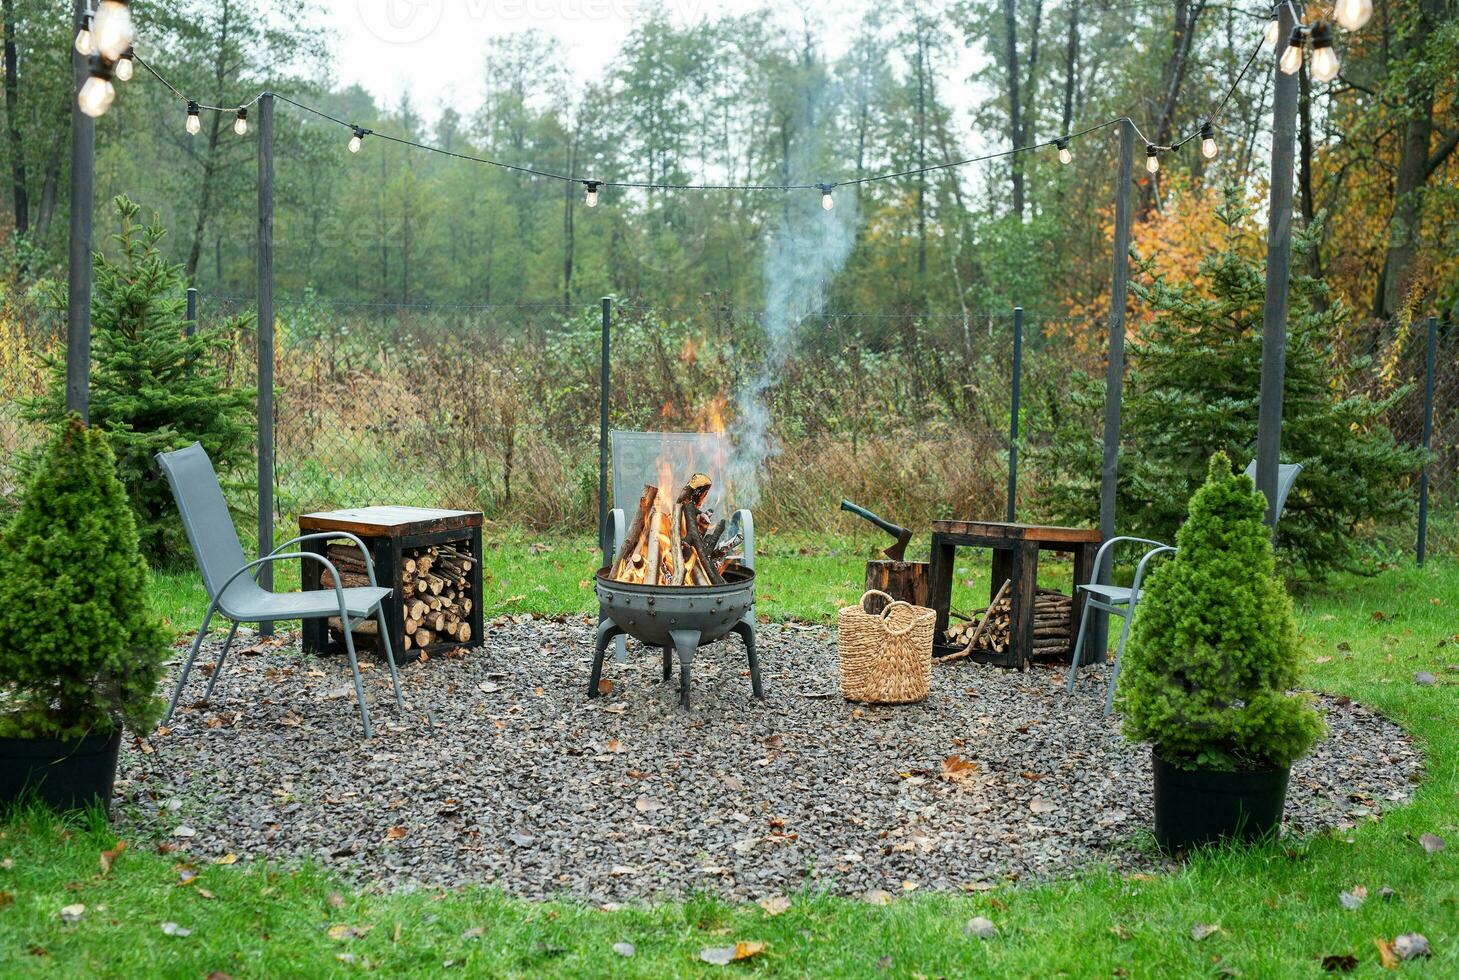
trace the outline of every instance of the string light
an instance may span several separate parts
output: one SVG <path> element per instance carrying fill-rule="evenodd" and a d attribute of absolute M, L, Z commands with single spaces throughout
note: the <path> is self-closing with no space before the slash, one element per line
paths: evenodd
<path fill-rule="evenodd" d="M 585 198 L 585 206 L 592 208 L 597 207 L 599 200 L 599 188 L 601 182 L 593 180 L 586 180 L 584 183 L 586 189 Z"/>
<path fill-rule="evenodd" d="M 1283 53 L 1279 62 L 1279 69 L 1286 74 L 1294 74 L 1300 69 L 1303 57 L 1304 32 L 1302 26 L 1294 26 L 1288 40 L 1288 46 Z"/>
<path fill-rule="evenodd" d="M 354 126 L 352 135 L 348 143 L 348 148 L 351 153 L 358 153 L 361 148 L 363 139 L 371 131 L 359 126 Z"/>
<path fill-rule="evenodd" d="M 1356 31 L 1366 25 L 1372 16 L 1373 10 L 1372 0 L 1337 0 L 1334 7 L 1333 16 L 1339 26 L 1348 31 Z"/>
<path fill-rule="evenodd" d="M 112 70 L 105 60 L 97 56 L 91 56 L 89 66 L 89 75 L 78 94 L 78 106 L 84 114 L 93 118 L 100 117 L 108 110 L 115 98 L 115 90 L 112 84 Z"/>
<path fill-rule="evenodd" d="M 1147 144 L 1146 157 L 1146 168 L 1148 173 L 1153 174 L 1158 172 L 1160 167 L 1157 147 L 1153 144 Z"/>
<path fill-rule="evenodd" d="M 81 25 L 75 37 L 74 45 L 76 52 L 87 58 L 95 53 L 94 40 L 91 29 L 92 16 L 88 14 L 82 17 Z"/>
<path fill-rule="evenodd" d="M 129 47 L 120 60 L 117 61 L 114 71 L 116 79 L 123 82 L 131 81 L 134 73 L 133 62 L 133 49 Z"/>
<path fill-rule="evenodd" d="M 1338 75 L 1339 61 L 1332 45 L 1331 31 L 1326 22 L 1318 22 L 1313 29 L 1312 36 L 1313 51 L 1311 65 L 1312 78 L 1316 81 L 1322 83 L 1330 82 Z"/>
<path fill-rule="evenodd" d="M 195 135 L 199 132 L 201 127 L 200 118 L 200 108 L 198 103 L 194 100 L 187 100 L 187 113 L 185 127 L 188 134 Z"/>
<path fill-rule="evenodd" d="M 1058 158 L 1060 163 L 1066 165 L 1070 163 L 1072 159 L 1072 154 L 1069 148 L 1069 137 L 1062 137 L 1055 140 L 1055 144 L 1058 148 Z"/>
<path fill-rule="evenodd" d="M 1275 46 L 1280 38 L 1280 20 L 1274 17 L 1269 23 L 1265 29 L 1264 36 L 1265 43 Z"/>
<path fill-rule="evenodd" d="M 246 135 L 248 128 L 246 107 L 239 107 L 237 111 L 233 129 L 236 134 L 240 136 Z"/>
<path fill-rule="evenodd" d="M 133 25 L 127 0 L 101 0 L 92 19 L 91 28 L 96 50 L 101 56 L 113 62 L 117 62 L 132 45 L 134 37 Z"/>
<path fill-rule="evenodd" d="M 1201 151 L 1204 158 L 1209 160 L 1215 158 L 1220 152 L 1214 136 L 1214 124 L 1208 120 L 1202 127 L 1201 134 Z"/>
<path fill-rule="evenodd" d="M 834 207 L 834 200 L 832 195 L 832 191 L 835 186 L 835 183 L 821 183 L 817 185 L 821 192 L 821 206 L 824 211 L 831 211 Z"/>

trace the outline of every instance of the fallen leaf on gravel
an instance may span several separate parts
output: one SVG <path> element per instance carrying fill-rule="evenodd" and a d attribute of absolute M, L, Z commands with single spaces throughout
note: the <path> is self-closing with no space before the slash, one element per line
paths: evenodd
<path fill-rule="evenodd" d="M 165 935 L 186 938 L 192 934 L 192 930 L 181 926 L 177 923 L 168 921 L 161 924 L 161 930 Z"/>
<path fill-rule="evenodd" d="M 867 890 L 863 895 L 864 901 L 874 905 L 889 905 L 892 901 L 892 895 L 887 891 L 880 889 Z"/>
<path fill-rule="evenodd" d="M 959 782 L 966 780 L 978 769 L 976 764 L 957 755 L 951 755 L 943 760 L 941 768 L 940 778 L 946 781 Z"/>
<path fill-rule="evenodd" d="M 86 905 L 79 903 L 63 907 L 60 911 L 60 916 L 65 923 L 75 923 L 79 921 L 86 911 Z"/>
<path fill-rule="evenodd" d="M 1406 960 L 1430 957 L 1430 950 L 1428 940 L 1420 933 L 1408 933 L 1397 936 L 1393 942 L 1393 949 L 1402 960 Z"/>
<path fill-rule="evenodd" d="M 773 916 L 781 915 L 789 909 L 791 904 L 790 900 L 782 895 L 774 895 L 759 900 L 758 904 L 768 915 Z"/>
<path fill-rule="evenodd" d="M 237 862 L 238 858 L 234 852 L 229 853 L 214 859 L 212 863 L 216 865 L 231 865 Z"/>
<path fill-rule="evenodd" d="M 617 876 L 623 876 L 634 875 L 638 873 L 638 868 L 627 865 L 616 865 L 611 868 L 610 874 Z"/>
<path fill-rule="evenodd" d="M 631 957 L 636 953 L 636 948 L 632 943 L 626 942 L 619 942 L 612 945 L 612 948 L 614 952 L 623 957 Z"/>
<path fill-rule="evenodd" d="M 1042 814 L 1051 812 L 1058 809 L 1057 805 L 1040 797 L 1036 797 L 1029 802 L 1029 809 L 1036 814 Z"/>
<path fill-rule="evenodd" d="M 531 844 L 535 839 L 532 835 L 526 834 L 518 833 L 509 835 L 508 839 L 514 844 L 520 847 L 525 847 Z"/>
<path fill-rule="evenodd" d="M 1420 836 L 1419 841 L 1424 850 L 1429 853 L 1438 853 L 1443 851 L 1446 846 L 1445 840 L 1437 835 L 1430 833 L 1426 833 Z"/>
<path fill-rule="evenodd" d="M 1191 938 L 1197 942 L 1202 941 L 1219 931 L 1221 927 L 1217 924 L 1211 924 L 1199 923 L 1192 926 L 1190 932 Z"/>
<path fill-rule="evenodd" d="M 616 738 L 611 738 L 604 744 L 604 751 L 611 753 L 621 753 L 627 750 L 620 740 Z"/>
<path fill-rule="evenodd" d="M 997 929 L 993 922 L 984 916 L 976 916 L 966 923 L 963 930 L 965 934 L 983 939 L 989 939 L 996 938 L 998 934 Z"/>
<path fill-rule="evenodd" d="M 627 705 L 623 704 L 616 704 L 605 707 L 602 710 L 608 713 L 620 714 L 625 713 L 627 709 Z"/>
<path fill-rule="evenodd" d="M 1339 900 L 1343 908 L 1349 910 L 1356 910 L 1364 904 L 1367 896 L 1367 890 L 1365 886 L 1360 885 L 1355 887 L 1350 891 L 1340 892 Z"/>
<path fill-rule="evenodd" d="M 598 682 L 597 689 L 599 695 L 606 695 L 612 692 L 614 685 L 610 679 L 603 678 Z M 540 689 L 537 690 L 540 694 Z"/>
<path fill-rule="evenodd" d="M 726 965 L 734 961 L 751 958 L 764 950 L 766 945 L 762 942 L 738 941 L 733 946 L 713 947 L 707 947 L 700 950 L 699 959 L 712 965 Z"/>
<path fill-rule="evenodd" d="M 193 885 L 199 878 L 199 874 L 195 869 L 188 867 L 182 867 L 178 869 L 178 878 L 177 885 L 182 886 Z"/>
<path fill-rule="evenodd" d="M 402 826 L 393 826 L 386 831 L 386 840 L 398 840 L 404 838 L 408 833 L 407 829 Z"/>
<path fill-rule="evenodd" d="M 645 795 L 637 798 L 635 802 L 635 809 L 640 813 L 653 811 L 662 808 L 663 804 L 654 799 Z"/>
<path fill-rule="evenodd" d="M 1358 966 L 1358 958 L 1351 954 L 1331 954 L 1323 957 L 1321 963 L 1323 970 L 1329 972 L 1350 972 Z"/>
<path fill-rule="evenodd" d="M 99 863 L 101 874 L 105 875 L 109 872 L 116 858 L 125 850 L 127 845 L 125 841 L 118 841 L 116 845 L 111 849 L 100 852 L 99 859 Z"/>

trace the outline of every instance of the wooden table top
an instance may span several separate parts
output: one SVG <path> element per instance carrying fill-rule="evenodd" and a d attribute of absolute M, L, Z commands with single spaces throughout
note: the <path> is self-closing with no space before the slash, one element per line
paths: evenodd
<path fill-rule="evenodd" d="M 931 522 L 932 532 L 988 540 L 1024 540 L 1039 543 L 1078 544 L 1100 542 L 1101 536 L 1098 529 L 983 521 L 939 520 Z"/>
<path fill-rule="evenodd" d="M 305 514 L 298 518 L 300 530 L 346 531 L 372 536 L 404 534 L 424 530 L 449 530 L 483 525 L 483 516 L 481 512 L 392 505 L 380 505 Z"/>

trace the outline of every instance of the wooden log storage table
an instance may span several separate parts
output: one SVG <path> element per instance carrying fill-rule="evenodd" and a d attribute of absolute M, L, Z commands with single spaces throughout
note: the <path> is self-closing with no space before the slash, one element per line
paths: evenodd
<path fill-rule="evenodd" d="M 303 514 L 298 521 L 300 534 L 343 531 L 361 537 L 373 560 L 377 584 L 393 590 L 383 603 L 393 653 L 399 663 L 481 643 L 483 632 L 482 595 L 482 513 L 401 506 L 371 506 L 362 508 Z M 345 538 L 335 543 L 322 539 L 302 543 L 302 548 L 333 560 L 347 586 L 367 585 L 360 550 Z M 343 638 L 335 619 L 303 622 L 303 645 L 306 652 L 343 653 Z M 333 588 L 328 572 L 318 562 L 301 558 L 303 589 Z M 372 632 L 379 628 L 372 620 L 355 629 L 355 645 L 374 646 L 382 654 Z M 407 620 L 414 627 L 407 642 Z M 424 557 L 426 572 L 420 573 Z"/>
<path fill-rule="evenodd" d="M 970 660 L 1023 669 L 1034 652 L 1035 601 L 1039 555 L 1041 551 L 1072 553 L 1074 560 L 1070 631 L 1071 649 L 1084 601 L 1076 586 L 1087 581 L 1101 537 L 1097 529 L 976 521 L 944 520 L 932 522 L 932 532 L 929 594 L 936 615 L 934 657 L 943 657 L 959 651 L 962 647 L 945 644 L 949 620 L 956 548 L 961 547 L 989 548 L 992 552 L 990 600 L 995 599 L 1005 580 L 1010 583 L 1012 626 L 1009 643 L 1003 652 L 979 651 L 970 655 Z M 1104 658 L 1091 652 L 1083 658 L 1088 664 Z"/>

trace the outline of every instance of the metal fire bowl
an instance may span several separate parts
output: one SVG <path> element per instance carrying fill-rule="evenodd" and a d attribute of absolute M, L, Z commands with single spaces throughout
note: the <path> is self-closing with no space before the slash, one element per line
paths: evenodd
<path fill-rule="evenodd" d="M 726 584 L 703 587 L 679 587 L 626 583 L 613 580 L 607 567 L 596 572 L 596 590 L 602 613 L 625 632 L 647 645 L 673 648 L 672 630 L 700 632 L 700 645 L 711 643 L 727 634 L 754 605 L 754 572 L 749 569 L 731 566 L 725 573 Z"/>

